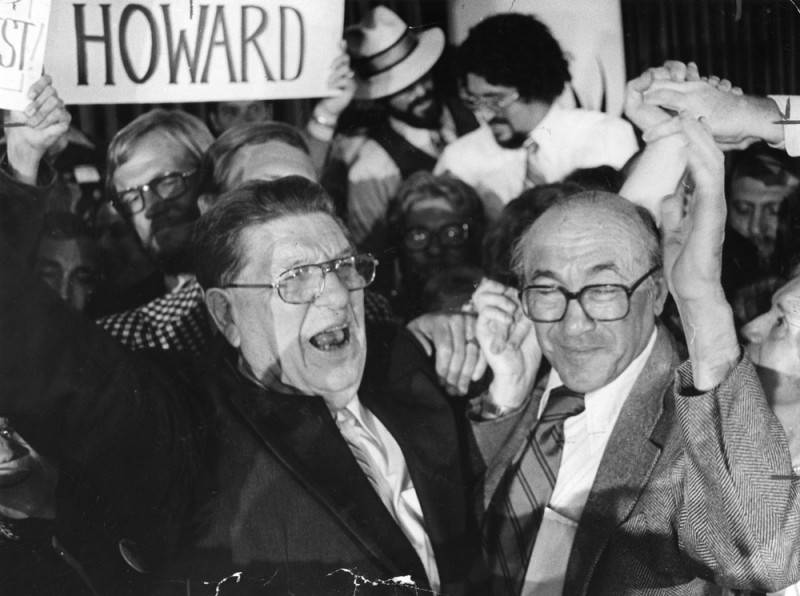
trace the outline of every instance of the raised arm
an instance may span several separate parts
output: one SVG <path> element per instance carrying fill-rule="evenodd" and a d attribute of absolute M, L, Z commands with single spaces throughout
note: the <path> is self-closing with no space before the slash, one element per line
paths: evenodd
<path fill-rule="evenodd" d="M 686 160 L 684 143 L 679 135 L 673 134 L 649 142 L 635 158 L 625 182 L 620 192 L 621 196 L 647 208 L 660 224 L 660 204 L 664 197 L 673 193 L 684 175 Z M 625 115 L 645 135 L 654 128 L 670 122 L 671 114 L 660 106 L 650 104 L 645 101 L 645 95 L 657 81 L 667 81 L 682 82 L 688 80 L 699 80 L 698 68 L 692 63 L 685 65 L 679 62 L 669 61 L 664 66 L 649 69 L 627 83 L 625 99 Z"/>
<path fill-rule="evenodd" d="M 685 141 L 688 167 L 696 187 L 688 197 L 677 194 L 664 201 L 662 210 L 665 277 L 679 310 L 686 337 L 690 360 L 678 369 L 674 391 L 676 419 L 683 445 L 679 461 L 682 474 L 676 520 L 681 550 L 720 585 L 740 589 L 772 591 L 797 580 L 800 566 L 800 481 L 791 474 L 791 459 L 785 437 L 766 400 L 751 362 L 741 356 L 730 306 L 726 303 L 720 282 L 721 254 L 725 221 L 724 174 L 723 157 L 706 122 L 682 113 L 675 123 Z"/>
<path fill-rule="evenodd" d="M 355 91 L 354 73 L 350 67 L 349 55 L 344 51 L 344 44 L 341 54 L 335 58 L 331 66 L 331 72 L 328 81 L 328 88 L 337 91 L 336 95 L 321 99 L 314 108 L 306 129 L 309 148 L 316 171 L 321 172 L 327 158 L 331 142 L 337 126 L 339 117 L 351 102 Z"/>
<path fill-rule="evenodd" d="M 669 81 L 657 81 L 644 93 L 643 100 L 646 105 L 656 106 L 676 112 L 684 112 L 696 117 L 702 117 L 710 128 L 715 140 L 723 150 L 745 147 L 753 142 L 761 140 L 776 146 L 782 146 L 784 142 L 784 121 L 792 119 L 790 98 L 784 96 L 774 99 L 743 94 L 741 90 L 715 77 L 709 77 L 703 79 L 683 82 Z M 675 133 L 677 129 L 675 121 L 667 121 L 651 127 L 644 136 L 646 142 Z M 785 125 L 787 132 L 798 126 Z"/>
<path fill-rule="evenodd" d="M 69 128 L 71 117 L 53 85 L 49 75 L 43 75 L 29 89 L 28 96 L 31 101 L 23 112 L 10 111 L 4 119 L 7 148 L 7 156 L 9 167 L 18 181 L 33 185 L 37 185 L 40 162 L 49 149 L 56 144 Z"/>
<path fill-rule="evenodd" d="M 166 375 L 141 357 L 127 351 L 93 322 L 68 308 L 58 296 L 37 279 L 0 230 L 0 415 L 13 421 L 14 426 L 40 454 L 81 473 L 83 497 L 98 505 L 93 515 L 110 507 L 109 528 L 117 521 L 125 536 L 138 541 L 146 550 L 164 548 L 163 541 L 175 538 L 169 524 L 179 523 L 184 495 L 178 489 L 191 472 L 187 455 L 196 432 L 194 416 L 200 406 L 196 399 L 192 404 Z M 152 525 L 142 526 L 139 520 L 155 515 Z"/>
<path fill-rule="evenodd" d="M 55 183 L 55 173 L 43 162 L 43 157 L 50 147 L 57 143 L 69 126 L 70 116 L 51 83 L 49 76 L 43 75 L 29 90 L 30 103 L 23 112 L 12 111 L 5 115 L 6 154 L 0 165 L 0 226 L 8 242 L 22 255 L 30 257 L 41 230 L 43 214 L 46 207 L 46 200 Z"/>
<path fill-rule="evenodd" d="M 726 214 L 724 191 L 724 161 L 722 153 L 715 144 L 709 128 L 704 122 L 685 114 L 678 117 L 686 144 L 688 168 L 695 185 L 693 192 L 687 196 L 677 192 L 662 204 L 662 226 L 665 276 L 681 317 L 693 370 L 695 388 L 702 391 L 715 387 L 726 377 L 739 359 L 740 351 L 734 325 L 732 310 L 725 298 L 721 282 L 721 262 Z"/>

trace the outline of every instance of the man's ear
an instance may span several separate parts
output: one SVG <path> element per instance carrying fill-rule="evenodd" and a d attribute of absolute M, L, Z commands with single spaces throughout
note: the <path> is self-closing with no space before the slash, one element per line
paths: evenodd
<path fill-rule="evenodd" d="M 661 315 L 666 300 L 669 293 L 668 287 L 664 273 L 662 268 L 662 270 L 656 272 L 652 275 L 654 284 L 653 290 L 654 298 L 653 302 L 654 308 L 654 314 L 657 316 Z"/>
<path fill-rule="evenodd" d="M 208 310 L 214 322 L 230 344 L 235 348 L 239 348 L 241 341 L 240 333 L 233 314 L 233 305 L 230 295 L 226 290 L 219 288 L 209 288 L 205 293 L 205 302 Z"/>

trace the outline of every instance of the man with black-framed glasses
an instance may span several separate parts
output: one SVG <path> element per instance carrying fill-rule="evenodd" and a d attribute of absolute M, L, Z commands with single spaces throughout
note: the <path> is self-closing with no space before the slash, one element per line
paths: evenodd
<path fill-rule="evenodd" d="M 523 313 L 534 322 L 553 323 L 561 321 L 566 315 L 570 301 L 577 300 L 588 319 L 599 322 L 609 322 L 624 319 L 630 311 L 631 296 L 646 279 L 661 269 L 660 263 L 650 269 L 629 285 L 617 283 L 597 283 L 586 285 L 576 292 L 572 292 L 562 286 L 536 283 L 524 286 L 519 292 L 519 296 Z"/>
<path fill-rule="evenodd" d="M 739 349 L 731 311 L 721 287 L 721 248 L 725 225 L 723 158 L 705 124 L 683 114 L 675 123 L 695 187 L 687 207 L 680 192 L 666 199 L 661 210 L 662 238 L 650 213 L 619 196 L 594 190 L 558 199 L 524 233 L 515 250 L 514 263 L 522 287 L 519 291 L 485 280 L 471 299 L 478 315 L 474 338 L 494 375 L 488 390 L 476 399 L 473 421 L 474 436 L 487 468 L 479 503 L 493 595 L 671 594 L 681 596 L 715 594 L 723 588 L 769 592 L 796 581 L 800 567 L 800 499 L 785 436 L 767 402 L 752 363 Z M 682 364 L 673 339 L 658 321 L 668 290 L 677 303 L 690 358 Z M 536 383 L 539 366 L 545 358 L 553 368 Z"/>
<path fill-rule="evenodd" d="M 192 260 L 192 231 L 200 213 L 198 201 L 202 182 L 201 162 L 205 151 L 213 141 L 213 136 L 201 120 L 181 110 L 153 109 L 139 116 L 115 134 L 109 146 L 106 179 L 106 193 L 113 207 L 136 234 L 143 250 L 154 262 L 163 278 L 162 291 L 137 307 L 100 318 L 97 323 L 131 350 L 158 349 L 185 352 L 200 352 L 211 333 L 211 326 L 205 313 L 198 306 L 201 302 L 201 291 L 194 279 L 194 268 Z"/>
<path fill-rule="evenodd" d="M 108 196 L 115 208 L 134 228 L 144 249 L 155 261 L 165 276 L 167 289 L 175 288 L 192 271 L 191 250 L 191 236 L 192 228 L 200 213 L 197 203 L 200 187 L 199 167 L 205 150 L 213 140 L 211 133 L 200 119 L 180 110 L 153 109 L 143 114 L 116 133 L 109 146 L 106 184 Z"/>

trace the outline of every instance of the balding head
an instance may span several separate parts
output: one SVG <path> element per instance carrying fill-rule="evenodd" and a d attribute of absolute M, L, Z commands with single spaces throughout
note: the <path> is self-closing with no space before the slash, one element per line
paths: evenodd
<path fill-rule="evenodd" d="M 205 154 L 202 169 L 204 173 L 204 194 L 200 209 L 204 212 L 215 202 L 217 197 L 234 189 L 245 182 L 253 180 L 273 180 L 281 177 L 297 175 L 316 182 L 317 175 L 309 153 L 308 145 L 296 128 L 281 122 L 260 122 L 248 124 L 241 124 L 228 129 L 209 147 Z"/>
<path fill-rule="evenodd" d="M 592 299 L 602 300 L 614 293 L 622 301 L 621 318 L 611 321 L 594 320 L 576 299 L 568 301 L 563 318 L 553 322 L 535 322 L 537 335 L 544 354 L 551 362 L 565 384 L 576 391 L 589 392 L 606 385 L 622 373 L 647 344 L 666 295 L 665 285 L 661 276 L 661 249 L 657 231 L 648 213 L 613 193 L 589 191 L 560 199 L 535 221 L 520 239 L 515 251 L 515 266 L 524 288 L 533 285 L 543 288 L 542 296 L 552 288 L 561 288 L 562 292 L 577 293 L 587 286 L 622 286 L 625 290 L 597 291 Z M 630 293 L 628 311 L 623 316 L 626 293 Z M 537 292 L 527 291 L 526 297 L 536 296 Z M 583 301 L 591 295 L 584 292 Z"/>
<path fill-rule="evenodd" d="M 529 249 L 535 239 L 545 236 L 547 232 L 554 232 L 570 241 L 574 234 L 606 236 L 609 241 L 629 246 L 631 259 L 640 259 L 647 268 L 663 264 L 659 233 L 654 220 L 647 210 L 613 193 L 592 190 L 559 198 L 533 223 L 521 237 L 514 249 L 512 265 L 519 278 L 525 281 L 533 255 Z"/>

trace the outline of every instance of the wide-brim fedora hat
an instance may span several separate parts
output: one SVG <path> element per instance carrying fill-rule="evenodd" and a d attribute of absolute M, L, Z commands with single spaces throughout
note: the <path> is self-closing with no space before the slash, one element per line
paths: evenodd
<path fill-rule="evenodd" d="M 440 28 L 412 29 L 395 13 L 385 6 L 377 6 L 365 15 L 361 22 L 345 29 L 344 35 L 351 60 L 351 66 L 356 74 L 357 87 L 354 95 L 355 99 L 378 99 L 392 95 L 406 88 L 430 71 L 442 54 L 445 44 L 445 34 Z"/>

